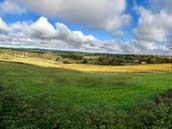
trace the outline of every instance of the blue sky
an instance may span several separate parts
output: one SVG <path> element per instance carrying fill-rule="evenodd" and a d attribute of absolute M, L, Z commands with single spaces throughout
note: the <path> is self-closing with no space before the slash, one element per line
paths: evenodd
<path fill-rule="evenodd" d="M 63 0 L 0 0 L 0 47 L 18 47 L 35 48 L 72 50 L 96 52 L 122 53 L 126 54 L 130 53 L 149 54 L 172 54 L 169 50 L 170 45 L 167 37 L 171 37 L 172 29 L 172 0 L 94 0 L 96 1 L 88 0 L 69 0 L 67 3 Z"/>
<path fill-rule="evenodd" d="M 119 36 L 115 36 L 110 33 L 103 30 L 95 29 L 89 27 L 81 23 L 82 24 L 76 24 L 72 22 L 66 20 L 58 17 L 48 17 L 49 22 L 53 24 L 54 25 L 57 21 L 65 24 L 72 30 L 80 30 L 85 34 L 91 34 L 98 38 L 102 40 L 112 39 L 116 39 L 120 38 Z M 137 3 L 137 4 L 145 6 L 145 4 L 144 0 L 137 0 L 139 1 L 131 0 L 126 0 L 127 4 L 126 11 L 124 12 L 131 14 L 133 19 L 132 20 L 131 24 L 127 27 L 123 29 L 126 29 L 124 30 L 127 34 L 126 37 L 127 35 L 126 39 L 131 38 L 132 38 L 132 32 L 133 28 L 135 28 L 137 24 L 137 21 L 139 17 L 134 9 L 135 4 Z M 2 17 L 6 22 L 10 24 L 19 21 L 26 21 L 31 20 L 35 21 L 41 17 L 42 15 L 36 12 L 36 13 L 30 10 L 28 10 L 27 13 L 22 13 L 24 14 L 18 15 L 10 14 L 2 15 Z M 6 0 L 0 0 L 0 2 L 4 2 Z"/>

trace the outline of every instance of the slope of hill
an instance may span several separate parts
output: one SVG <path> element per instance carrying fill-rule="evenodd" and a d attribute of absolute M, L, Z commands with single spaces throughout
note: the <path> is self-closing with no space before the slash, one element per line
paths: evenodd
<path fill-rule="evenodd" d="M 172 63 L 164 64 L 147 64 L 137 65 L 119 66 L 111 66 L 103 65 L 79 64 L 62 64 L 55 61 L 50 60 L 46 59 L 30 57 L 19 57 L 9 56 L 7 57 L 3 55 L 0 55 L 0 61 L 14 62 L 18 63 L 22 63 L 34 65 L 44 67 L 59 68 L 73 70 L 87 72 L 108 72 L 112 73 L 115 72 L 167 72 L 172 71 Z"/>

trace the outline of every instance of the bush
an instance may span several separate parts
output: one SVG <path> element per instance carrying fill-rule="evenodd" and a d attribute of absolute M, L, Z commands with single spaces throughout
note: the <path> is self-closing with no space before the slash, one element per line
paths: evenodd
<path fill-rule="evenodd" d="M 163 129 L 167 129 L 172 128 L 172 91 L 170 90 L 156 96 L 152 101 L 143 103 L 134 107 L 129 111 L 116 111 L 104 104 L 97 107 L 91 108 L 79 108 L 72 105 L 70 103 L 66 106 L 62 108 L 56 108 L 49 102 L 44 99 L 45 96 L 34 102 L 29 100 L 21 95 L 13 92 L 9 90 L 1 90 L 0 95 L 0 128 L 5 129 L 22 129 L 20 128 L 29 129 L 88 129 Z M 36 102 L 39 101 L 39 104 Z"/>
<path fill-rule="evenodd" d="M 65 64 L 71 64 L 72 63 L 70 59 L 64 59 L 63 62 Z"/>
<path fill-rule="evenodd" d="M 22 96 L 20 96 L 20 95 L 10 91 L 5 91 L 7 92 L 1 93 L 0 98 L 1 105 L 0 112 L 0 128 L 5 129 L 18 129 L 22 128 L 27 129 L 33 128 L 34 129 L 50 129 L 55 127 L 56 123 L 56 118 L 58 118 L 59 117 L 54 117 L 54 112 L 51 112 L 51 108 L 49 109 L 44 105 L 43 105 L 40 107 L 34 106 L 34 104 L 30 102 Z"/>

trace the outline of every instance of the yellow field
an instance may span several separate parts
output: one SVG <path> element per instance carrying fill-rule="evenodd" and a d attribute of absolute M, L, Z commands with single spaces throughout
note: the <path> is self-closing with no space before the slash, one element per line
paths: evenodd
<path fill-rule="evenodd" d="M 107 66 L 95 65 L 79 64 L 64 64 L 64 68 L 69 69 L 81 71 L 90 72 L 90 71 L 95 72 L 154 72 L 158 71 L 156 72 L 162 72 L 164 71 L 168 72 L 172 71 L 172 64 L 151 64 L 139 65 L 123 66 Z"/>
<path fill-rule="evenodd" d="M 0 61 L 12 62 L 16 62 L 21 63 L 34 65 L 42 67 L 51 67 L 60 68 L 63 67 L 59 65 L 54 63 L 53 61 L 44 59 L 36 58 L 28 57 L 22 58 L 24 57 L 8 57 L 0 56 Z"/>
<path fill-rule="evenodd" d="M 13 57 L 9 56 L 7 57 L 0 55 L 0 61 L 15 62 L 23 63 L 28 64 L 44 67 L 47 67 L 60 68 L 74 70 L 86 72 L 168 72 L 172 71 L 172 64 L 150 64 L 140 65 L 122 66 L 109 66 L 97 65 L 79 64 L 57 64 L 54 62 L 50 60 L 43 59 L 37 58 L 25 57 Z"/>

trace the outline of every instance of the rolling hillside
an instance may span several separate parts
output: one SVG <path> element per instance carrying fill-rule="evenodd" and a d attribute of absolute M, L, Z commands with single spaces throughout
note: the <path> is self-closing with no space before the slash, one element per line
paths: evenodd
<path fill-rule="evenodd" d="M 87 72 L 111 72 L 109 73 L 118 72 L 167 72 L 172 71 L 172 65 L 171 63 L 165 64 L 166 63 L 160 64 L 150 64 L 138 65 L 120 66 L 114 66 L 100 65 L 82 64 L 62 64 L 55 62 L 54 61 L 40 58 L 26 57 L 15 57 L 11 56 L 7 58 L 8 57 L 0 56 L 0 61 L 13 62 L 29 64 L 37 66 L 45 67 L 58 68 L 73 70 Z"/>
<path fill-rule="evenodd" d="M 47 95 L 49 101 L 62 105 L 67 104 L 65 103 L 71 102 L 75 105 L 82 106 L 90 106 L 97 105 L 101 103 L 106 103 L 109 105 L 117 107 L 121 107 L 125 108 L 146 98 L 148 98 L 157 93 L 172 88 L 171 80 L 172 76 L 172 72 L 166 73 L 168 72 L 156 73 L 126 73 L 128 74 L 120 73 L 87 73 L 67 70 L 54 68 L 45 68 L 28 65 L 22 64 L 10 63 L 0 62 L 0 84 L 1 84 L 7 87 L 13 88 L 24 95 L 27 95 L 37 97 L 41 97 Z"/>

